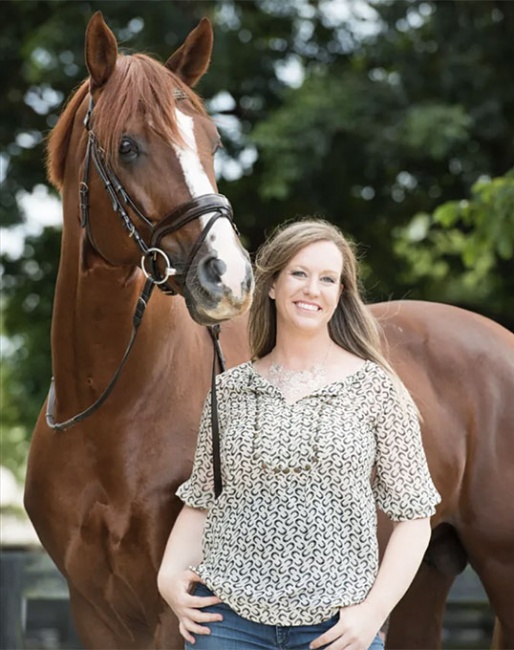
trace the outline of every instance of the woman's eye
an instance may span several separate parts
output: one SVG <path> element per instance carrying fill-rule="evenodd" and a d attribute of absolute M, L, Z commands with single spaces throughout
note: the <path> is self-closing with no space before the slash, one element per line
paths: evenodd
<path fill-rule="evenodd" d="M 292 271 L 292 273 L 291 274 L 296 277 L 305 277 L 305 272 L 303 271 L 298 270 L 296 271 Z"/>
<path fill-rule="evenodd" d="M 135 143 L 129 138 L 123 137 L 120 143 L 119 148 L 119 155 L 127 159 L 135 158 L 138 154 L 138 149 Z"/>
<path fill-rule="evenodd" d="M 322 278 L 323 282 L 333 284 L 336 282 L 335 278 L 328 276 L 326 276 Z"/>

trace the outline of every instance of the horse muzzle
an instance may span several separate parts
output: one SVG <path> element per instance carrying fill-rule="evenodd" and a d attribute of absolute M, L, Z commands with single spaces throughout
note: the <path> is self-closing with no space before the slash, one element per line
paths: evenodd
<path fill-rule="evenodd" d="M 236 274 L 232 264 L 230 268 L 231 278 L 224 260 L 209 253 L 199 258 L 198 263 L 190 268 L 182 289 L 190 314 L 195 321 L 205 325 L 209 325 L 236 317 L 247 311 L 251 304 L 254 284 L 252 268 L 245 250 L 241 249 L 241 263 Z"/>

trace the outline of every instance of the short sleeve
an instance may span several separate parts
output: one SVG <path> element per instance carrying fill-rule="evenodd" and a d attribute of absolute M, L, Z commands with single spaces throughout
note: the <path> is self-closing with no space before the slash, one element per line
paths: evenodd
<path fill-rule="evenodd" d="M 211 397 L 210 391 L 205 401 L 200 422 L 196 448 L 192 471 L 190 478 L 177 489 L 176 494 L 185 504 L 193 508 L 208 509 L 213 505 L 215 500 L 214 495 L 212 453 L 211 405 Z"/>
<path fill-rule="evenodd" d="M 393 520 L 408 520 L 432 516 L 435 512 L 435 507 L 441 500 L 430 475 L 421 436 L 418 414 L 406 389 L 399 385 L 384 373 L 379 386 L 378 398 L 381 403 L 380 413 L 376 423 L 376 436 L 377 446 L 375 479 L 373 485 L 373 490 L 377 506 Z"/>

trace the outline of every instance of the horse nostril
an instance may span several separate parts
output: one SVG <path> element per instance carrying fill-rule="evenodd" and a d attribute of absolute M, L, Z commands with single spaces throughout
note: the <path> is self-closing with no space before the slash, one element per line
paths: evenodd
<path fill-rule="evenodd" d="M 221 276 L 226 272 L 227 268 L 225 263 L 220 259 L 216 257 L 212 257 L 205 261 L 204 266 L 207 275 L 210 280 L 217 283 L 221 282 Z"/>
<path fill-rule="evenodd" d="M 254 281 L 253 279 L 253 275 L 250 273 L 249 273 L 246 278 L 244 285 L 245 290 L 248 292 L 252 290 Z"/>

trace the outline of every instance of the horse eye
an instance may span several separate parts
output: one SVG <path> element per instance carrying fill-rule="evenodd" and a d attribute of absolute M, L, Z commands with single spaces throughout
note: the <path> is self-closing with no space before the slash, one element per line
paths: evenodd
<path fill-rule="evenodd" d="M 212 155 L 215 155 L 218 150 L 223 148 L 223 145 L 221 139 L 218 139 L 213 148 Z"/>
<path fill-rule="evenodd" d="M 138 149 L 135 143 L 131 139 L 127 137 L 123 137 L 120 143 L 119 148 L 119 155 L 126 159 L 130 159 L 135 158 L 138 154 Z"/>

